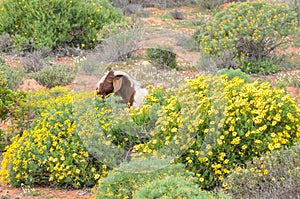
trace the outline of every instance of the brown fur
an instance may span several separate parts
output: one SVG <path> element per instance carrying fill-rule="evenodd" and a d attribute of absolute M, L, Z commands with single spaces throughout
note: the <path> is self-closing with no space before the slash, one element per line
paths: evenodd
<path fill-rule="evenodd" d="M 108 95 L 114 91 L 113 84 L 113 79 L 115 78 L 114 73 L 113 71 L 110 71 L 104 81 L 105 82 L 103 82 L 98 86 L 100 87 L 95 89 L 97 89 L 96 93 L 101 96 L 104 97 Z"/>
<path fill-rule="evenodd" d="M 131 84 L 131 83 L 126 76 L 120 75 L 114 76 L 114 71 L 110 71 L 102 83 L 100 83 L 99 88 L 96 88 L 96 92 L 98 96 L 99 95 L 103 97 L 105 97 L 110 94 L 113 93 L 118 96 L 122 96 L 122 103 L 128 104 L 132 106 L 134 101 L 134 97 L 135 91 Z"/>

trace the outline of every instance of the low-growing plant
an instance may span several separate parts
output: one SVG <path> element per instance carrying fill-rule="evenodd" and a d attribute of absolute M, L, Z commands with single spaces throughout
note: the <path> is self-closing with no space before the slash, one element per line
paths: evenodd
<path fill-rule="evenodd" d="M 240 69 L 235 69 L 229 68 L 231 69 L 222 69 L 217 72 L 218 75 L 225 75 L 227 76 L 229 80 L 231 80 L 235 77 L 237 77 L 241 79 L 244 79 L 245 82 L 250 82 L 251 80 L 251 76 L 248 74 L 244 72 Z"/>
<path fill-rule="evenodd" d="M 6 83 L 9 89 L 16 91 L 23 82 L 23 79 L 25 76 L 24 72 L 22 68 L 16 68 L 14 69 L 10 67 L 3 62 L 4 63 L 0 63 L 0 71 L 4 72 L 3 73 L 2 76 L 7 80 Z"/>
<path fill-rule="evenodd" d="M 75 69 L 71 67 L 60 65 L 56 65 L 58 66 L 48 66 L 44 68 L 38 72 L 31 74 L 31 77 L 36 80 L 36 81 L 42 85 L 48 87 L 46 88 L 51 88 L 57 86 L 65 86 L 71 83 L 75 79 L 75 75 L 76 69 Z"/>
<path fill-rule="evenodd" d="M 298 143 L 297 145 L 287 149 L 278 150 L 268 154 L 265 154 L 260 157 L 254 158 L 253 161 L 247 163 L 247 165 L 243 168 L 238 168 L 224 181 L 223 185 L 227 192 L 231 194 L 235 198 L 265 198 L 263 199 L 272 198 L 299 198 L 300 196 L 298 191 L 300 187 L 300 159 L 299 155 L 300 151 L 300 144 Z"/>
<path fill-rule="evenodd" d="M 33 51 L 32 53 L 28 54 L 24 57 L 20 58 L 20 62 L 26 72 L 38 72 L 44 68 L 45 66 L 46 68 L 46 61 L 44 60 L 50 52 L 52 50 L 46 47 L 45 47 L 38 50 Z"/>
<path fill-rule="evenodd" d="M 200 49 L 199 50 L 199 45 L 197 41 L 193 38 L 185 35 L 180 35 L 176 37 L 176 45 L 181 46 L 190 51 L 199 51 Z"/>
<path fill-rule="evenodd" d="M 294 72 L 290 72 L 279 74 L 277 75 L 275 84 L 279 87 L 282 88 L 289 86 L 294 86 L 298 88 L 300 88 L 300 72 L 296 72 L 298 71 Z"/>
<path fill-rule="evenodd" d="M 73 114 L 73 95 L 71 91 L 65 88 L 56 87 L 48 91 L 40 91 L 34 94 L 36 98 L 29 102 L 33 108 L 35 115 L 35 119 L 30 128 L 13 138 L 12 144 L 8 146 L 3 154 L 3 158 L 1 172 L 1 182 L 8 182 L 14 186 L 29 185 L 54 185 L 62 187 L 68 186 L 76 188 L 83 187 L 89 187 L 94 186 L 99 178 L 107 174 L 107 167 L 89 154 L 75 130 L 82 123 L 89 121 L 77 121 Z M 85 99 L 77 96 L 81 94 L 76 94 L 76 99 Z M 84 100 L 80 102 L 78 103 L 84 103 Z"/>
<path fill-rule="evenodd" d="M 161 107 L 158 112 L 158 117 L 155 128 L 151 133 L 152 136 L 148 143 L 138 145 L 134 147 L 133 157 L 143 154 L 151 154 L 155 156 L 170 156 L 177 158 L 175 161 L 186 164 L 187 169 L 195 173 L 198 178 L 198 182 L 201 188 L 209 189 L 221 184 L 224 178 L 233 171 L 237 165 L 242 165 L 253 158 L 263 153 L 281 148 L 285 146 L 292 146 L 300 139 L 299 128 L 300 114 L 300 110 L 294 99 L 284 93 L 283 89 L 273 89 L 268 82 L 261 83 L 257 81 L 250 83 L 244 83 L 244 79 L 236 78 L 228 81 L 226 76 L 199 76 L 199 77 L 188 81 L 180 86 L 165 98 L 166 104 Z"/>
<path fill-rule="evenodd" d="M 8 33 L 4 33 L 0 34 L 0 52 L 4 52 L 7 53 L 12 52 L 13 48 L 12 43 L 12 39 Z"/>
<path fill-rule="evenodd" d="M 270 74 L 282 69 L 282 60 L 284 60 L 284 56 L 277 53 L 278 48 L 285 48 L 284 44 L 285 44 L 289 41 L 288 36 L 295 33 L 297 25 L 297 21 L 295 13 L 291 10 L 287 4 L 281 3 L 271 3 L 259 1 L 260 2 L 246 2 L 232 3 L 230 4 L 222 10 L 213 15 L 212 20 L 208 21 L 195 36 L 195 37 L 199 42 L 205 53 L 209 54 L 210 58 L 213 59 L 222 60 L 220 57 L 229 55 L 229 59 L 235 61 L 229 63 L 235 63 L 235 67 L 237 67 L 248 73 L 257 73 Z M 219 63 L 218 68 L 231 67 L 224 63 Z"/>
<path fill-rule="evenodd" d="M 196 0 L 197 5 L 201 8 L 204 9 L 212 10 L 217 8 L 221 6 L 224 2 L 224 0 Z"/>
<path fill-rule="evenodd" d="M 172 17 L 177 20 L 183 20 L 185 17 L 183 12 L 176 9 L 173 10 L 169 12 Z"/>
<path fill-rule="evenodd" d="M 168 47 L 156 47 L 154 48 L 147 48 L 147 49 L 146 53 L 148 58 L 153 64 L 159 68 L 167 68 L 176 69 L 177 67 L 177 57 L 176 53 L 174 53 L 172 49 Z"/>
<path fill-rule="evenodd" d="M 3 13 L 0 17 L 0 33 L 7 33 L 11 36 L 14 47 L 21 50 L 28 50 L 39 49 L 43 47 L 48 47 L 51 49 L 57 48 L 66 45 L 75 46 L 83 48 L 92 48 L 100 42 L 97 39 L 97 34 L 103 27 L 106 24 L 123 20 L 121 13 L 117 12 L 106 0 L 94 0 L 90 1 L 80 0 L 65 0 L 61 1 L 56 0 L 28 1 L 23 1 L 17 2 L 13 0 L 2 0 L 0 9 Z"/>
<path fill-rule="evenodd" d="M 136 65 L 139 67 L 136 67 L 132 70 L 130 72 L 133 76 L 134 77 L 139 80 L 145 85 L 154 85 L 165 87 L 177 87 L 177 85 L 183 83 L 186 77 L 183 73 L 178 73 L 177 70 L 160 70 L 148 61 L 143 61 L 145 62 L 139 63 Z"/>
<path fill-rule="evenodd" d="M 206 198 L 215 199 L 213 198 L 224 199 L 231 197 L 221 194 L 216 194 L 206 191 L 201 191 L 194 180 L 194 182 L 188 181 L 185 177 L 179 176 L 170 175 L 161 179 L 157 179 L 150 182 L 139 189 L 135 193 L 133 199 L 142 199 L 165 198 L 175 198 L 198 199 L 208 199 Z"/>
<path fill-rule="evenodd" d="M 178 164 L 176 165 L 168 165 L 162 168 L 157 168 L 157 170 L 153 170 L 141 172 L 128 171 L 128 170 L 121 167 L 113 170 L 109 172 L 106 178 L 101 179 L 100 185 L 97 189 L 96 194 L 96 198 L 115 198 L 137 198 L 135 199 L 143 198 L 143 193 L 147 190 L 147 184 L 154 182 L 152 186 L 158 187 L 154 185 L 156 180 L 168 181 L 167 179 L 173 176 L 175 181 L 176 178 L 181 179 L 184 183 L 173 181 L 174 183 L 168 187 L 169 196 L 175 195 L 179 197 L 178 191 L 176 195 L 176 191 L 171 190 L 173 186 L 177 186 L 189 183 L 190 188 L 182 191 L 186 197 L 189 192 L 191 195 L 191 197 L 195 196 L 197 187 L 194 183 L 192 173 L 186 172 L 183 164 Z M 146 168 L 147 164 L 159 166 L 155 162 L 155 160 L 149 161 L 140 161 L 140 167 Z M 150 198 L 158 198 L 163 194 L 167 194 L 166 191 L 161 189 L 161 193 L 158 188 L 155 196 Z M 133 163 L 129 163 L 126 167 L 130 167 Z M 198 195 L 201 192 L 198 188 Z M 138 191 L 144 187 L 144 190 Z M 134 194 L 137 193 L 137 196 Z M 136 167 L 136 165 L 133 166 Z"/>

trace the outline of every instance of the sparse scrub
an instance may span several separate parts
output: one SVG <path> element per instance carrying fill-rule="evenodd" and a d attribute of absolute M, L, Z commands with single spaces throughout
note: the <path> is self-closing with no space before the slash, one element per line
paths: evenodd
<path fill-rule="evenodd" d="M 67 66 L 58 65 L 56 66 L 48 66 L 44 68 L 38 72 L 31 74 L 32 75 L 30 76 L 42 85 L 48 87 L 46 88 L 51 88 L 57 86 L 65 86 L 69 84 L 74 80 L 76 71 L 74 68 Z"/>
<path fill-rule="evenodd" d="M 42 49 L 36 50 L 31 53 L 29 53 L 24 57 L 20 58 L 20 62 L 26 72 L 38 72 L 44 68 L 47 64 L 44 59 L 50 52 L 52 50 L 46 47 L 43 47 Z"/>
<path fill-rule="evenodd" d="M 191 37 L 184 35 L 180 35 L 176 37 L 176 45 L 180 46 L 190 51 L 199 51 L 199 43 L 192 37 Z"/>
<path fill-rule="evenodd" d="M 147 7 L 155 7 L 159 8 L 164 9 L 172 7 L 175 7 L 188 4 L 194 2 L 193 0 L 129 0 L 110 0 L 114 6 L 115 6 L 122 9 L 131 4 L 142 5 L 140 6 Z"/>
<path fill-rule="evenodd" d="M 169 12 L 172 17 L 177 20 L 183 20 L 185 17 L 183 12 L 176 9 L 173 10 Z"/>
<path fill-rule="evenodd" d="M 119 61 L 123 61 L 133 56 L 134 52 L 142 47 L 142 43 L 141 43 L 144 31 L 143 25 L 140 21 L 135 21 L 127 24 L 122 24 L 123 28 L 116 30 L 109 30 L 109 27 L 105 27 L 105 31 L 113 31 L 109 33 L 110 36 L 102 41 L 102 44 L 97 46 L 93 52 L 86 56 L 86 60 L 83 61 L 80 67 L 82 72 L 89 74 L 93 73 L 95 74 L 104 72 L 108 63 Z"/>
<path fill-rule="evenodd" d="M 0 17 L 0 33 L 7 33 L 11 36 L 13 45 L 16 49 L 30 51 L 44 47 L 49 47 L 51 50 L 66 45 L 75 46 L 86 49 L 92 48 L 100 42 L 97 39 L 97 35 L 104 25 L 122 20 L 122 16 L 105 0 L 98 1 L 96 0 L 89 1 L 81 0 L 72 0 L 74 1 L 64 0 L 21 1 L 7 0 L 2 0 L 0 7 L 2 14 Z"/>
<path fill-rule="evenodd" d="M 300 88 L 300 72 L 288 72 L 286 73 L 278 74 L 276 80 L 275 84 L 281 88 L 289 86 L 294 86 L 298 88 Z"/>
<path fill-rule="evenodd" d="M 13 69 L 8 66 L 3 62 L 4 63 L 0 63 L 0 72 L 1 70 L 4 74 L 1 75 L 7 80 L 6 85 L 7 83 L 8 88 L 14 91 L 16 91 L 23 82 L 23 79 L 25 76 L 24 72 L 22 68 L 19 68 Z"/>
<path fill-rule="evenodd" d="M 224 181 L 223 185 L 227 192 L 231 194 L 235 198 L 260 198 L 264 199 L 273 198 L 284 198 L 289 199 L 300 198 L 300 192 L 299 194 L 300 184 L 300 160 L 299 156 L 300 152 L 300 144 L 298 143 L 297 145 L 287 149 L 278 150 L 268 154 L 263 155 L 260 157 L 255 158 L 244 167 L 246 168 L 238 168 Z"/>
<path fill-rule="evenodd" d="M 3 33 L 1 34 L 0 32 L 0 52 L 8 53 L 12 52 L 13 48 L 12 41 L 12 39 L 8 33 Z"/>
<path fill-rule="evenodd" d="M 148 61 L 144 61 L 144 62 L 138 64 L 136 68 L 130 71 L 133 76 L 137 79 L 142 81 L 144 85 L 155 85 L 165 87 L 176 87 L 183 82 L 186 78 L 187 77 L 182 74 L 178 73 L 178 71 L 176 70 L 160 70 L 155 66 L 149 62 Z"/>
<path fill-rule="evenodd" d="M 288 35 L 295 34 L 297 23 L 296 14 L 285 4 L 279 3 L 257 2 L 241 2 L 229 4 L 224 10 L 218 12 L 213 16 L 212 20 L 206 23 L 195 37 L 199 42 L 205 53 L 209 54 L 210 58 L 220 61 L 224 55 L 233 61 L 228 64 L 235 64 L 235 66 L 229 65 L 225 63 L 218 63 L 218 68 L 228 68 L 232 67 L 239 68 L 248 73 L 258 73 L 267 74 L 274 73 L 283 69 L 281 64 L 285 62 L 284 56 L 277 53 L 278 49 L 287 47 L 283 45 L 289 41 Z"/>
<path fill-rule="evenodd" d="M 215 9 L 221 6 L 224 2 L 224 0 L 196 0 L 198 6 L 201 8 L 210 10 Z"/>

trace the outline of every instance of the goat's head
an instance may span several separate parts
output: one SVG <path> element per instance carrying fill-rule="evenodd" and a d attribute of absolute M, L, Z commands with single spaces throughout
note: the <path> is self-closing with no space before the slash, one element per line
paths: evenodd
<path fill-rule="evenodd" d="M 117 95 L 122 97 L 122 103 L 130 104 L 130 106 L 132 106 L 134 101 L 134 97 L 136 92 L 135 87 L 139 86 L 139 83 L 133 79 L 130 75 L 122 71 L 109 71 L 101 78 L 97 84 L 96 89 L 97 96 L 98 95 L 102 95 L 100 96 L 105 97 L 110 94 L 113 93 Z"/>
<path fill-rule="evenodd" d="M 114 72 L 112 71 L 107 71 L 102 77 L 97 84 L 96 89 L 96 93 L 101 96 L 104 97 L 110 94 L 111 93 L 113 93 L 114 89 L 113 85 L 113 81 L 115 77 Z"/>

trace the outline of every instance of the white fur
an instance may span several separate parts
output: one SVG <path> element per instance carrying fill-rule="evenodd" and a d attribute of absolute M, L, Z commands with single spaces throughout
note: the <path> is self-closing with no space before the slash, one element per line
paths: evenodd
<path fill-rule="evenodd" d="M 108 70 L 101 78 L 96 85 L 96 90 L 98 90 L 100 86 L 100 84 L 104 82 L 109 72 Z"/>
<path fill-rule="evenodd" d="M 144 97 L 148 95 L 148 92 L 146 88 L 144 88 L 138 87 L 140 88 L 135 88 L 136 93 L 135 93 L 134 97 L 134 101 L 132 106 L 135 108 L 142 106 L 144 102 Z"/>

